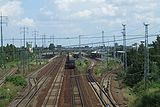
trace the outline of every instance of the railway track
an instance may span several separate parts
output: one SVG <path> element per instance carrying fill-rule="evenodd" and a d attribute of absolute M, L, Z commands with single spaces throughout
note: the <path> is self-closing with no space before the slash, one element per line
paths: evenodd
<path fill-rule="evenodd" d="M 116 76 L 116 70 L 119 70 L 117 69 L 115 70 L 110 71 L 103 77 L 102 82 L 103 87 L 107 94 L 111 97 L 112 101 L 116 104 L 117 107 L 126 107 L 127 106 L 123 98 L 123 94 L 122 94 L 120 89 L 119 88 L 119 83 L 116 83 L 118 82 L 114 79 L 118 78 Z"/>
<path fill-rule="evenodd" d="M 75 70 L 71 70 L 71 80 L 72 86 L 71 84 L 72 90 L 72 107 L 86 107 L 85 104 L 84 99 L 84 95 L 83 95 L 79 80 L 79 76 L 74 76 L 76 75 L 76 71 Z"/>
<path fill-rule="evenodd" d="M 104 107 L 117 107 L 116 103 L 115 102 L 112 98 L 111 94 L 106 93 L 106 92 L 96 80 L 93 76 L 91 72 L 92 69 L 94 65 L 94 64 L 93 62 L 87 71 L 86 74 L 88 81 L 90 84 L 90 85 L 95 92 L 101 102 Z M 110 85 L 110 84 L 111 83 L 107 84 Z"/>
<path fill-rule="evenodd" d="M 54 60 L 57 60 L 52 62 L 47 66 L 47 69 L 43 69 L 40 71 L 44 71 L 42 72 L 46 71 L 46 74 L 40 77 L 34 86 L 29 90 L 27 94 L 26 94 L 21 98 L 22 97 L 18 98 L 16 99 L 18 100 L 16 104 L 15 104 L 10 107 L 26 107 L 31 101 L 41 88 L 42 86 L 46 84 L 46 83 L 50 77 L 50 76 L 52 73 L 57 67 L 58 70 L 59 66 L 63 60 L 62 58 L 58 58 Z"/>
<path fill-rule="evenodd" d="M 0 87 L 3 85 L 7 76 L 11 76 L 15 74 L 17 70 L 17 68 L 12 69 L 9 73 L 8 73 L 4 75 L 4 76 L 0 78 Z"/>
<path fill-rule="evenodd" d="M 102 107 L 100 102 L 98 98 L 97 99 L 96 95 L 90 86 L 87 79 L 86 78 L 86 74 L 80 73 L 76 71 L 73 69 L 65 69 L 64 77 L 64 81 L 62 85 L 62 89 L 60 95 L 59 101 L 58 103 L 58 107 Z"/>
<path fill-rule="evenodd" d="M 60 69 L 59 69 L 57 74 L 48 92 L 46 97 L 45 98 L 45 99 L 41 107 L 49 107 L 47 106 L 57 107 L 58 105 L 58 101 L 60 93 L 60 91 L 62 86 L 64 71 L 64 64 L 61 64 L 61 65 Z M 65 62 L 64 60 L 63 62 Z"/>

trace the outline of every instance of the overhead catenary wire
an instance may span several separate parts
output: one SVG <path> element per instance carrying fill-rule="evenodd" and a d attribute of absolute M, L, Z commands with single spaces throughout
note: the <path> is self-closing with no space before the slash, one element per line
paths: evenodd
<path fill-rule="evenodd" d="M 129 40 L 140 39 L 144 39 L 145 37 L 144 36 L 140 36 L 140 37 L 126 38 L 127 42 Z M 102 42 L 91 42 L 93 43 L 89 43 L 81 44 L 81 46 L 84 46 L 96 44 L 102 44 Z M 160 34 L 154 34 L 156 35 L 152 34 L 154 35 L 150 35 L 147 37 L 153 37 L 160 36 Z M 73 45 L 65 46 L 66 47 L 75 47 L 79 46 L 78 43 L 77 45 Z M 104 43 L 109 43 L 107 42 L 114 43 L 114 41 L 115 40 L 111 40 L 109 41 L 104 41 Z M 118 42 L 123 41 L 123 39 L 116 39 L 115 41 Z M 113 36 L 112 35 L 112 37 L 113 37 Z"/>
<path fill-rule="evenodd" d="M 87 37 L 83 37 L 83 35 L 81 35 L 81 39 L 94 39 L 103 38 L 100 36 L 95 36 Z M 70 39 L 77 39 L 78 41 L 79 37 L 77 36 L 75 37 L 71 37 L 57 38 L 53 38 L 56 39 L 60 39 L 58 40 L 63 39 L 61 40 Z M 140 37 L 144 35 L 127 35 L 127 37 L 131 37 L 132 36 L 136 37 Z M 33 36 L 32 38 L 25 38 L 25 40 L 34 40 Z M 23 40 L 23 38 L 14 38 L 14 40 Z M 123 37 L 121 35 L 117 35 L 117 37 L 115 34 L 116 38 L 119 37 Z M 40 36 L 39 38 L 35 38 L 38 40 L 42 40 L 42 39 Z M 47 37 L 44 39 L 49 40 L 52 38 Z M 13 39 L 4 39 L 4 41 L 8 41 Z M 108 38 L 110 37 L 113 38 L 113 36 L 103 36 Z"/>

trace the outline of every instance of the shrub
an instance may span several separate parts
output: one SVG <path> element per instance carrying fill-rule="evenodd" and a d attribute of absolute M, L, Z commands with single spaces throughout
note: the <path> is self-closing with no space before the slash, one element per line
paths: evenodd
<path fill-rule="evenodd" d="M 27 82 L 23 76 L 19 75 L 14 75 L 16 76 L 9 76 L 6 78 L 6 82 L 10 82 L 17 86 L 20 86 L 25 87 L 27 84 Z"/>
<path fill-rule="evenodd" d="M 160 92 L 154 92 L 156 93 L 146 94 L 139 99 L 137 99 L 136 106 L 134 107 L 159 107 L 160 103 Z"/>

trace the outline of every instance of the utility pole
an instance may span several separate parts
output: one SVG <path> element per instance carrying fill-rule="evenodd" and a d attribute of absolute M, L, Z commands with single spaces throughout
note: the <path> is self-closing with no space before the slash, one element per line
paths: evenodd
<path fill-rule="evenodd" d="M 42 49 L 44 46 L 44 42 L 43 37 L 45 36 L 41 35 L 42 45 Z"/>
<path fill-rule="evenodd" d="M 12 39 L 12 43 L 14 46 L 14 36 Z"/>
<path fill-rule="evenodd" d="M 104 41 L 104 31 L 102 31 L 102 57 L 103 59 L 105 55 L 104 50 L 105 46 Z"/>
<path fill-rule="evenodd" d="M 40 57 L 42 61 L 42 56 L 44 49 L 46 45 L 46 41 L 45 38 L 46 40 L 46 35 L 45 34 L 40 36 L 42 36 L 42 42 L 41 53 L 41 57 Z M 44 60 L 43 59 L 43 61 L 44 61 Z"/>
<path fill-rule="evenodd" d="M 5 62 L 4 58 L 5 58 L 3 46 L 3 24 L 7 25 L 7 21 L 8 17 L 7 16 L 3 16 L 2 13 L 1 14 L 0 19 L 1 17 L 0 21 L 1 31 L 1 59 L 2 57 L 1 62 L 2 60 L 1 65 L 3 65 L 5 68 Z"/>
<path fill-rule="evenodd" d="M 104 40 L 104 31 L 102 31 L 102 43 L 103 49 L 105 47 Z"/>
<path fill-rule="evenodd" d="M 42 46 L 41 46 L 39 54 L 40 60 L 40 66 L 42 63 L 42 55 L 43 51 L 42 53 L 44 45 L 43 35 L 41 35 Z"/>
<path fill-rule="evenodd" d="M 25 74 L 26 73 L 25 70 L 26 72 L 25 67 L 27 62 L 26 61 L 27 56 L 26 47 L 26 36 L 28 33 L 28 28 L 26 27 L 22 27 L 20 28 L 21 32 L 19 32 L 23 34 L 23 47 L 21 53 L 21 60 L 22 64 L 21 62 L 22 66 L 22 74 Z"/>
<path fill-rule="evenodd" d="M 14 52 L 13 57 L 14 61 L 16 57 L 16 55 L 15 48 L 13 48 L 13 54 Z M 12 39 L 12 45 L 15 46 L 14 43 L 14 36 Z"/>
<path fill-rule="evenodd" d="M 38 64 L 38 60 L 37 57 L 38 59 L 37 52 L 37 41 L 38 31 L 34 30 L 36 31 L 33 31 L 34 38 L 35 46 L 34 45 L 35 49 L 34 48 L 35 52 L 35 56 L 36 60 L 36 66 Z"/>
<path fill-rule="evenodd" d="M 149 54 L 148 41 L 148 28 L 149 24 L 145 24 L 144 22 L 145 30 L 145 44 L 144 57 L 144 75 L 145 87 L 146 89 L 146 83 L 148 78 L 149 72 Z"/>
<path fill-rule="evenodd" d="M 83 35 L 79 35 L 79 53 L 81 59 L 81 36 Z"/>
<path fill-rule="evenodd" d="M 108 68 L 109 58 L 109 41 L 108 39 L 107 46 L 107 66 Z"/>
<path fill-rule="evenodd" d="M 52 35 L 51 38 L 50 42 L 51 40 L 51 42 L 54 46 L 54 48 L 52 50 L 54 56 L 55 50 L 55 46 L 54 39 L 54 35 Z"/>
<path fill-rule="evenodd" d="M 115 34 L 113 37 L 114 37 L 114 51 L 113 56 L 115 60 L 116 57 L 116 45 L 115 40 L 116 42 L 115 38 Z"/>
<path fill-rule="evenodd" d="M 34 46 L 36 49 L 37 45 L 37 37 L 39 32 L 35 30 L 33 31 L 34 39 Z"/>
<path fill-rule="evenodd" d="M 42 48 L 46 47 L 46 35 L 45 34 L 40 36 L 42 36 Z"/>
<path fill-rule="evenodd" d="M 46 35 L 44 33 L 44 47 L 46 48 L 47 47 L 46 40 Z"/>
<path fill-rule="evenodd" d="M 126 73 L 128 69 L 127 66 L 127 55 L 126 42 L 126 25 L 122 24 L 123 28 L 123 33 L 122 31 L 123 37 L 123 52 L 124 52 L 123 56 L 124 68 L 124 69 Z"/>
<path fill-rule="evenodd" d="M 26 34 L 28 34 L 28 28 L 27 27 L 23 27 L 21 28 L 21 32 L 23 35 L 23 40 L 24 44 L 23 42 L 24 50 L 26 46 Z"/>
<path fill-rule="evenodd" d="M 54 38 L 55 40 L 54 34 L 52 40 L 54 41 L 52 41 L 55 46 L 55 43 Z"/>
<path fill-rule="evenodd" d="M 52 37 L 51 35 L 48 42 L 51 44 L 52 42 Z"/>

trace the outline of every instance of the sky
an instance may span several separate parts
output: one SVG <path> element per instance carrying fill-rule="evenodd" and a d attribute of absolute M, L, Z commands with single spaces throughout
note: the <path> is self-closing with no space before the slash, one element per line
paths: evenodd
<path fill-rule="evenodd" d="M 115 35 L 117 40 L 122 38 L 122 24 L 126 24 L 126 31 L 128 36 L 131 35 L 134 37 L 134 35 L 144 35 L 144 27 L 143 23 L 149 23 L 149 34 L 155 34 L 160 33 L 160 0 L 0 0 L 0 11 L 4 16 L 8 16 L 8 22 L 7 26 L 3 25 L 3 31 L 4 39 L 10 39 L 14 38 L 15 40 L 6 40 L 5 43 L 13 43 L 17 45 L 23 45 L 21 40 L 16 40 L 16 38 L 22 38 L 23 36 L 21 32 L 20 28 L 25 26 L 28 27 L 28 33 L 26 36 L 28 39 L 33 37 L 32 31 L 36 30 L 39 31 L 39 38 L 41 38 L 41 35 L 46 35 L 46 39 L 54 36 L 56 38 L 77 37 L 80 35 L 97 36 L 101 37 L 102 29 L 105 33 L 105 41 L 113 41 L 113 35 Z M 71 45 L 78 44 L 78 38 L 76 39 L 67 39 L 63 40 L 55 39 L 55 45 L 64 45 L 66 46 Z M 89 38 L 87 39 L 82 39 L 81 42 L 83 43 L 100 42 L 101 38 L 93 39 Z M 141 40 L 131 40 L 126 42 L 129 44 L 140 41 Z M 46 40 L 46 46 L 53 40 Z M 37 45 L 41 45 L 41 40 L 37 41 Z M 149 39 L 150 42 L 156 38 L 154 37 Z M 30 41 L 34 44 L 34 40 L 27 40 Z"/>

